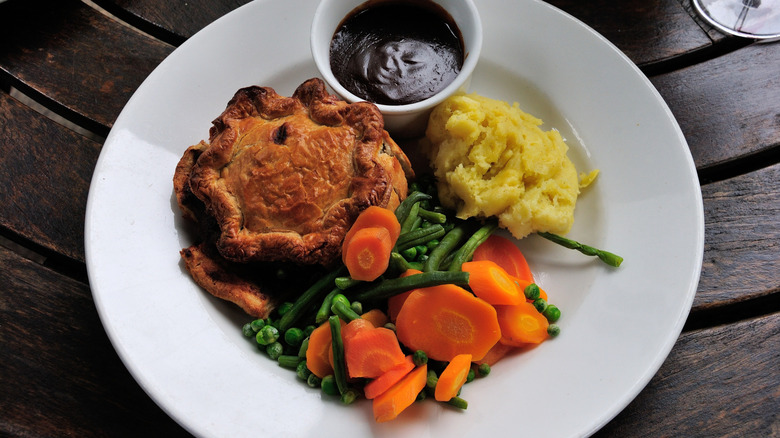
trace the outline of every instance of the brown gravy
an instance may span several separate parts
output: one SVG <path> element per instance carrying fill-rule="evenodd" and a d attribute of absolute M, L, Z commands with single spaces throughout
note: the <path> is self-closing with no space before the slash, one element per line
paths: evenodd
<path fill-rule="evenodd" d="M 452 82 L 460 71 L 464 60 L 464 53 L 462 37 L 452 18 L 437 4 L 427 1 L 414 1 L 394 0 L 390 1 L 371 2 L 349 14 L 338 28 L 331 42 L 330 53 L 331 68 L 338 81 L 348 90 L 359 97 L 378 104 L 399 105 L 417 102 L 432 96 Z"/>

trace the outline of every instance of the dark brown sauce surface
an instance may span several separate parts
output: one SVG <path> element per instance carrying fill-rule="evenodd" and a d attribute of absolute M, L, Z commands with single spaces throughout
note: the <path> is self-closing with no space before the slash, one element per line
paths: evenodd
<path fill-rule="evenodd" d="M 348 90 L 359 97 L 378 104 L 398 105 L 418 102 L 434 95 L 452 82 L 460 71 L 464 58 L 462 38 L 452 18 L 436 4 L 425 1 L 399 1 L 377 2 L 352 12 L 338 28 L 331 43 L 330 54 L 331 69 L 339 82 Z"/>

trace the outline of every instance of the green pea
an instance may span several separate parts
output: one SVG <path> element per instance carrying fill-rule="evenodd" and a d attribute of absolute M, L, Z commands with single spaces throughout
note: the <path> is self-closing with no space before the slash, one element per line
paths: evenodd
<path fill-rule="evenodd" d="M 307 381 L 309 376 L 312 375 L 311 371 L 307 368 L 306 361 L 302 360 L 297 364 L 296 369 L 296 375 L 301 379 L 305 381 Z"/>
<path fill-rule="evenodd" d="M 474 369 L 470 369 L 467 375 L 466 383 L 472 382 L 476 377 L 476 373 Z"/>
<path fill-rule="evenodd" d="M 547 306 L 547 307 L 543 312 L 543 314 L 551 324 L 555 322 L 560 318 L 561 314 L 560 310 L 554 305 L 551 304 Z"/>
<path fill-rule="evenodd" d="M 277 312 L 279 316 L 283 316 L 285 314 L 293 307 L 293 303 L 291 302 L 283 302 L 285 303 L 281 304 L 277 310 Z"/>
<path fill-rule="evenodd" d="M 256 335 L 256 340 L 258 344 L 263 345 L 268 345 L 274 342 L 276 342 L 279 337 L 279 331 L 274 327 L 270 325 L 265 325 Z"/>
<path fill-rule="evenodd" d="M 427 364 L 428 360 L 428 357 L 426 353 L 422 350 L 416 350 L 413 354 L 413 362 L 415 366 L 419 366 Z"/>
<path fill-rule="evenodd" d="M 547 301 L 541 298 L 537 298 L 533 303 L 534 307 L 541 313 L 543 313 L 547 307 Z"/>
<path fill-rule="evenodd" d="M 480 376 L 484 377 L 490 374 L 491 369 L 490 365 L 486 363 L 483 363 L 479 365 L 477 370 Z"/>
<path fill-rule="evenodd" d="M 427 253 L 428 249 L 427 245 L 418 245 L 414 247 L 417 253 L 417 257 L 418 257 Z"/>
<path fill-rule="evenodd" d="M 341 394 L 341 395 L 340 399 L 342 403 L 343 404 L 348 405 L 356 401 L 358 397 L 358 392 L 352 389 L 350 389 Z"/>
<path fill-rule="evenodd" d="M 401 255 L 408 261 L 414 260 L 415 259 L 417 255 L 417 251 L 416 247 L 412 247 L 401 251 Z"/>
<path fill-rule="evenodd" d="M 336 383 L 334 375 L 328 375 L 321 379 L 321 388 L 324 393 L 328 395 L 334 396 L 341 394 Z"/>
<path fill-rule="evenodd" d="M 291 346 L 296 346 L 300 345 L 304 338 L 306 337 L 302 329 L 294 327 L 287 330 L 284 334 L 284 339 L 287 344 Z"/>
<path fill-rule="evenodd" d="M 255 333 L 259 332 L 265 325 L 265 320 L 261 319 L 256 319 L 250 323 L 250 325 L 252 329 Z"/>
<path fill-rule="evenodd" d="M 272 360 L 277 360 L 279 356 L 283 355 L 284 348 L 280 342 L 274 342 L 266 345 L 266 352 Z"/>
<path fill-rule="evenodd" d="M 243 325 L 242 330 L 242 334 L 246 337 L 252 337 L 256 334 L 252 327 L 251 323 L 247 323 Z"/>
<path fill-rule="evenodd" d="M 433 239 L 426 243 L 427 249 L 430 250 L 434 249 L 436 247 L 440 244 L 440 241 L 437 239 Z"/>
<path fill-rule="evenodd" d="M 559 336 L 560 332 L 560 327 L 556 324 L 549 324 L 547 330 L 548 334 L 553 337 Z"/>
<path fill-rule="evenodd" d="M 310 373 L 307 379 L 307 385 L 313 388 L 318 388 L 321 384 L 321 380 L 318 376 L 314 375 L 316 374 Z"/>
<path fill-rule="evenodd" d="M 524 293 L 527 299 L 536 301 L 535 300 L 539 299 L 540 295 L 540 291 L 539 287 L 535 283 L 531 283 L 524 289 Z"/>

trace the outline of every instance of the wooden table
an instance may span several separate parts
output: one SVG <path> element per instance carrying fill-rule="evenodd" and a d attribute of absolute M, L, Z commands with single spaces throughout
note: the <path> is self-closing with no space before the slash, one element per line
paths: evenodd
<path fill-rule="evenodd" d="M 87 281 L 83 237 L 85 208 L 90 179 L 105 137 L 128 98 L 160 61 L 195 32 L 248 0 L 207 0 L 171 1 L 149 0 L 9 0 L 0 4 L 0 365 L 0 436 L 183 436 L 188 434 L 146 396 L 120 361 L 100 324 Z M 687 138 L 703 189 L 706 242 L 700 283 L 688 321 L 672 352 L 651 382 L 623 412 L 598 432 L 596 436 L 780 436 L 780 134 L 780 44 L 762 44 L 721 35 L 696 16 L 688 0 L 639 0 L 607 1 L 552 0 L 554 4 L 595 28 L 629 56 L 651 80 L 668 104 Z"/>

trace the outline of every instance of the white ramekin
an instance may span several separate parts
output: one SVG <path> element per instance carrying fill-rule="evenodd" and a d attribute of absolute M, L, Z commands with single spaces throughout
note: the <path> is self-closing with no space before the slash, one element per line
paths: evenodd
<path fill-rule="evenodd" d="M 385 127 L 394 137 L 403 138 L 417 137 L 423 134 L 431 111 L 437 105 L 458 91 L 467 89 L 474 69 L 478 61 L 482 44 L 482 26 L 477 9 L 472 0 L 421 0 L 436 3 L 446 10 L 453 18 L 462 35 L 464 46 L 465 59 L 460 72 L 454 81 L 434 96 L 412 104 L 395 105 L 377 104 L 384 117 Z M 329 54 L 331 40 L 338 26 L 349 13 L 366 1 L 364 0 L 321 0 L 315 12 L 311 28 L 310 42 L 313 59 L 323 79 L 335 93 L 348 102 L 354 102 L 366 100 L 355 95 L 343 87 L 335 77 L 330 67 Z"/>

